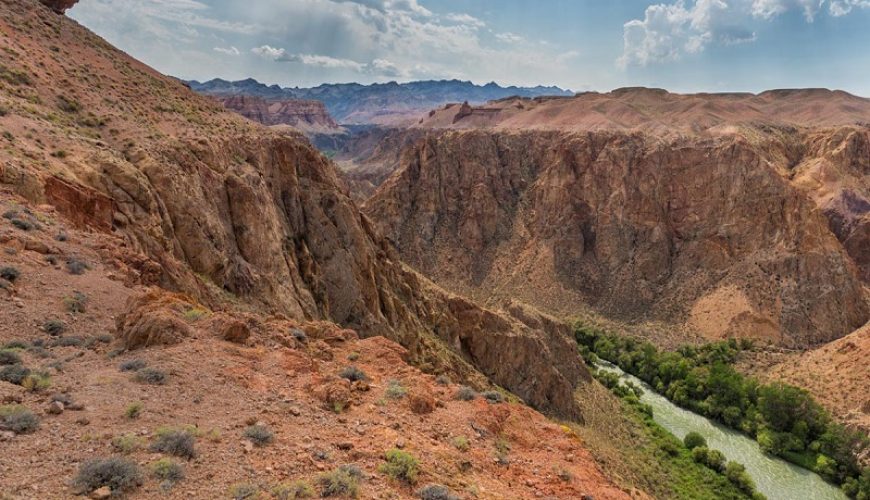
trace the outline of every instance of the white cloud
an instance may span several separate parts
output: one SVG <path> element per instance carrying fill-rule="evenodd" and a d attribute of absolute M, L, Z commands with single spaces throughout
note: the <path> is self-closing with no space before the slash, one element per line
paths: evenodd
<path fill-rule="evenodd" d="M 242 53 L 235 46 L 231 46 L 227 48 L 221 47 L 214 47 L 213 50 L 217 52 L 222 53 L 227 55 L 236 56 L 240 55 Z"/>
<path fill-rule="evenodd" d="M 870 0 L 677 0 L 670 4 L 661 3 L 647 6 L 643 19 L 635 19 L 625 23 L 623 35 L 623 55 L 616 61 L 620 67 L 643 66 L 654 63 L 678 60 L 685 55 L 703 52 L 710 44 L 725 45 L 735 45 L 757 41 L 757 34 L 751 27 L 758 21 L 766 21 L 794 10 L 800 11 L 808 22 L 812 22 L 827 3 L 827 10 L 831 16 L 841 16 L 847 14 L 855 7 L 870 7 Z"/>
<path fill-rule="evenodd" d="M 503 33 L 499 33 L 495 35 L 496 39 L 506 43 L 519 43 L 525 41 L 525 38 L 520 35 L 515 34 L 510 32 L 505 32 Z"/>
<path fill-rule="evenodd" d="M 352 60 L 336 58 L 324 55 L 302 54 L 294 54 L 288 53 L 284 48 L 275 48 L 265 44 L 264 46 L 252 48 L 251 52 L 265 58 L 281 62 L 293 62 L 316 67 L 331 69 L 350 69 L 356 71 L 361 71 L 366 68 L 366 65 Z"/>
<path fill-rule="evenodd" d="M 482 28 L 486 26 L 485 22 L 475 17 L 468 14 L 462 13 L 449 13 L 443 17 L 448 21 L 449 21 L 477 28 Z"/>

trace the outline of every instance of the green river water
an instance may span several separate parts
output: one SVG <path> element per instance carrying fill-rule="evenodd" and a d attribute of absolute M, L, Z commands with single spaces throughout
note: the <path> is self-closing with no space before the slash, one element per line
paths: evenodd
<path fill-rule="evenodd" d="M 770 500 L 843 500 L 847 498 L 838 487 L 827 482 L 815 473 L 764 453 L 756 441 L 739 432 L 727 428 L 704 417 L 679 407 L 672 403 L 638 378 L 624 372 L 615 365 L 602 361 L 598 368 L 616 373 L 624 380 L 629 380 L 641 387 L 644 392 L 640 400 L 653 408 L 653 417 L 657 423 L 680 439 L 693 430 L 704 436 L 710 448 L 719 450 L 730 460 L 742 463 L 755 482 L 758 490 Z"/>

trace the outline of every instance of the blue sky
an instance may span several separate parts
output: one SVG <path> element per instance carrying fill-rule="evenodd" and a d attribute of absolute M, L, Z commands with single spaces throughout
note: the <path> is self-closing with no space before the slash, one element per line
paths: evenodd
<path fill-rule="evenodd" d="M 603 90 L 634 85 L 663 87 L 673 91 L 752 91 L 791 87 L 829 87 L 870 97 L 870 0 L 674 0 L 661 2 L 627 0 L 248 0 L 82 0 L 68 14 L 125 51 L 165 73 L 187 79 L 252 78 L 285 86 L 311 86 L 326 82 L 375 82 L 449 78 L 520 85 L 556 85 L 574 90 Z"/>

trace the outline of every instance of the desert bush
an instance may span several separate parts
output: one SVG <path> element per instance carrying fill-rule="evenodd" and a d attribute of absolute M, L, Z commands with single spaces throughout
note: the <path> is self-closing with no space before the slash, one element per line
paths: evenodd
<path fill-rule="evenodd" d="M 258 486 L 250 483 L 236 483 L 230 487 L 229 493 L 231 498 L 234 500 L 250 500 L 260 498 L 260 490 Z"/>
<path fill-rule="evenodd" d="M 196 457 L 195 443 L 196 439 L 192 432 L 186 429 L 176 428 L 162 428 L 158 429 L 156 437 L 150 448 L 152 451 L 164 453 L 183 458 L 191 459 Z"/>
<path fill-rule="evenodd" d="M 64 242 L 68 240 L 68 234 L 63 231 L 59 231 L 55 236 L 55 240 L 60 242 Z"/>
<path fill-rule="evenodd" d="M 66 337 L 61 337 L 51 340 L 48 344 L 49 347 L 78 347 L 82 346 L 85 342 L 83 338 L 76 336 L 70 336 Z"/>
<path fill-rule="evenodd" d="M 124 416 L 129 419 L 135 419 L 139 417 L 144 407 L 143 403 L 139 402 L 133 402 L 126 407 L 124 412 Z"/>
<path fill-rule="evenodd" d="M 408 392 L 406 388 L 402 384 L 399 380 L 392 379 L 388 381 L 387 387 L 385 391 L 386 396 L 391 399 L 400 399 L 406 396 Z"/>
<path fill-rule="evenodd" d="M 280 483 L 274 486 L 271 491 L 273 497 L 274 497 L 278 500 L 290 500 L 314 497 L 315 493 L 313 487 L 305 481 L 297 480 L 298 481 Z"/>
<path fill-rule="evenodd" d="M 264 425 L 255 424 L 247 427 L 244 431 L 244 437 L 250 441 L 256 446 L 261 447 L 268 445 L 274 441 L 274 435 L 273 431 Z"/>
<path fill-rule="evenodd" d="M 440 385 L 446 386 L 451 384 L 451 380 L 449 376 L 445 374 L 437 375 L 436 382 L 439 386 Z"/>
<path fill-rule="evenodd" d="M 68 273 L 75 275 L 80 275 L 90 268 L 87 263 L 83 261 L 76 257 L 69 257 L 66 261 L 66 268 Z"/>
<path fill-rule="evenodd" d="M 0 368 L 0 381 L 3 381 L 18 385 L 21 385 L 25 379 L 31 372 L 29 369 L 20 364 L 10 365 Z"/>
<path fill-rule="evenodd" d="M 13 283 L 20 277 L 21 273 L 17 268 L 10 266 L 6 266 L 1 268 L 0 269 L 0 278 L 1 278 Z"/>
<path fill-rule="evenodd" d="M 706 447 L 707 445 L 705 438 L 697 432 L 690 432 L 684 437 L 683 442 L 687 449 L 692 450 L 698 447 Z"/>
<path fill-rule="evenodd" d="M 348 380 L 353 382 L 356 381 L 365 381 L 369 380 L 368 376 L 361 370 L 355 366 L 350 366 L 343 369 L 339 374 L 340 377 Z"/>
<path fill-rule="evenodd" d="M 13 340 L 4 344 L 3 349 L 27 349 L 31 346 L 26 341 L 22 340 Z M 34 341 L 32 345 L 38 345 L 37 342 L 39 341 Z"/>
<path fill-rule="evenodd" d="M 69 394 L 63 393 L 54 393 L 50 398 L 50 402 L 58 402 L 62 403 L 65 407 L 70 406 L 74 404 L 74 400 Z"/>
<path fill-rule="evenodd" d="M 119 366 L 119 370 L 122 372 L 137 371 L 146 367 L 147 363 L 143 360 L 136 358 L 122 362 Z"/>
<path fill-rule="evenodd" d="M 47 389 L 51 386 L 51 377 L 46 373 L 36 372 L 32 372 L 24 378 L 21 384 L 26 390 L 33 392 L 38 392 Z"/>
<path fill-rule="evenodd" d="M 357 498 L 359 487 L 359 478 L 355 476 L 345 468 L 340 467 L 332 471 L 324 474 L 318 477 L 317 482 L 321 497 L 344 497 Z"/>
<path fill-rule="evenodd" d="M 117 451 L 124 454 L 132 453 L 142 448 L 144 444 L 141 438 L 133 434 L 124 434 L 113 438 L 111 443 L 113 448 Z"/>
<path fill-rule="evenodd" d="M 19 364 L 22 362 L 20 357 L 18 353 L 12 350 L 8 349 L 2 349 L 0 352 L 0 365 L 12 365 Z"/>
<path fill-rule="evenodd" d="M 449 489 L 445 486 L 437 484 L 429 484 L 422 488 L 418 493 L 420 500 L 460 500 L 460 497 L 453 495 Z"/>
<path fill-rule="evenodd" d="M 134 489 L 142 483 L 142 474 L 137 464 L 127 459 L 119 457 L 110 457 L 108 458 L 99 458 L 88 461 L 83 464 L 74 480 L 74 484 L 80 493 L 88 493 L 104 486 L 109 487 L 114 495 Z"/>
<path fill-rule="evenodd" d="M 54 319 L 53 320 L 49 320 L 43 323 L 43 330 L 49 335 L 54 336 L 58 336 L 62 334 L 66 329 L 66 324 L 62 321 Z"/>
<path fill-rule="evenodd" d="M 134 379 L 138 382 L 153 385 L 162 385 L 166 383 L 168 376 L 164 371 L 153 368 L 143 368 L 135 373 Z"/>
<path fill-rule="evenodd" d="M 451 442 L 454 447 L 461 451 L 466 451 L 470 448 L 470 444 L 467 438 L 463 436 L 458 436 L 453 438 Z"/>
<path fill-rule="evenodd" d="M 481 394 L 486 401 L 492 404 L 496 404 L 501 403 L 505 400 L 503 394 L 497 391 L 487 391 Z"/>
<path fill-rule="evenodd" d="M 473 388 L 466 386 L 461 386 L 457 391 L 454 396 L 455 399 L 463 401 L 469 401 L 473 400 L 478 396 L 477 392 Z"/>
<path fill-rule="evenodd" d="M 419 469 L 419 461 L 407 452 L 397 449 L 392 449 L 385 454 L 386 462 L 380 465 L 378 470 L 392 478 L 398 480 L 411 484 L 416 482 Z"/>
<path fill-rule="evenodd" d="M 87 296 L 81 292 L 75 291 L 73 294 L 64 298 L 64 303 L 68 311 L 72 313 L 82 313 L 86 312 L 88 301 Z"/>
<path fill-rule="evenodd" d="M 33 223 L 25 219 L 16 218 L 10 221 L 13 226 L 23 231 L 29 231 L 35 228 Z"/>
<path fill-rule="evenodd" d="M 69 98 L 63 95 L 57 96 L 57 105 L 59 109 L 65 112 L 70 113 L 75 113 L 79 112 L 82 108 L 81 104 L 73 98 Z"/>
<path fill-rule="evenodd" d="M 307 342 L 307 336 L 304 331 L 303 331 L 299 329 L 291 329 L 290 333 L 293 338 L 297 341 L 303 343 Z"/>
<path fill-rule="evenodd" d="M 6 430 L 19 434 L 26 434 L 31 433 L 38 429 L 39 425 L 39 418 L 24 406 L 18 405 L 4 405 L 0 407 L 0 429 Z"/>
<path fill-rule="evenodd" d="M 183 480 L 185 476 L 183 466 L 168 458 L 163 458 L 156 461 L 151 464 L 152 475 L 163 483 L 168 483 L 169 486 L 179 481 Z"/>

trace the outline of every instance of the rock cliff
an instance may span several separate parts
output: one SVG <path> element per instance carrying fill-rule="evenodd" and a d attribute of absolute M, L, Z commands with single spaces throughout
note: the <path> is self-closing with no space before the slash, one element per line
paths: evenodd
<path fill-rule="evenodd" d="M 484 376 L 540 408 L 565 417 L 579 416 L 572 389 L 588 377 L 563 326 L 538 314 L 484 309 L 444 291 L 405 267 L 341 187 L 334 167 L 300 135 L 274 133 L 221 109 L 217 104 L 123 54 L 69 19 L 51 13 L 34 0 L 13 0 L 0 5 L 3 51 L 0 55 L 4 140 L 7 145 L 0 154 L 0 183 L 32 204 L 53 204 L 62 215 L 93 231 L 110 231 L 123 240 L 123 251 L 111 257 L 144 283 L 186 293 L 214 309 L 252 310 L 302 320 L 327 320 L 358 330 L 362 336 L 383 335 L 406 346 L 411 360 L 431 372 L 451 371 L 479 387 L 487 384 Z"/>
<path fill-rule="evenodd" d="M 331 117 L 322 102 L 314 100 L 302 100 L 298 99 L 282 100 L 266 100 L 258 97 L 240 95 L 228 97 L 215 97 L 226 108 L 254 121 L 268 126 L 281 125 L 288 125 L 304 132 L 333 133 L 340 131 L 340 127 Z"/>
<path fill-rule="evenodd" d="M 860 275 L 866 251 L 862 244 L 864 204 L 833 195 L 828 205 L 845 246 L 829 229 L 829 222 L 807 193 L 814 188 L 806 182 L 802 188 L 789 179 L 796 170 L 809 178 L 825 166 L 851 170 L 857 179 L 866 174 L 866 127 L 856 125 L 810 134 L 783 127 L 742 126 L 729 133 L 685 135 L 646 130 L 528 131 L 477 129 L 458 131 L 432 129 L 405 151 L 399 168 L 365 205 L 365 211 L 395 244 L 406 261 L 445 286 L 487 301 L 509 295 L 556 313 L 573 315 L 584 303 L 609 316 L 630 321 L 653 319 L 687 324 L 708 337 L 744 335 L 802 347 L 840 338 L 868 320 L 868 308 Z"/>

